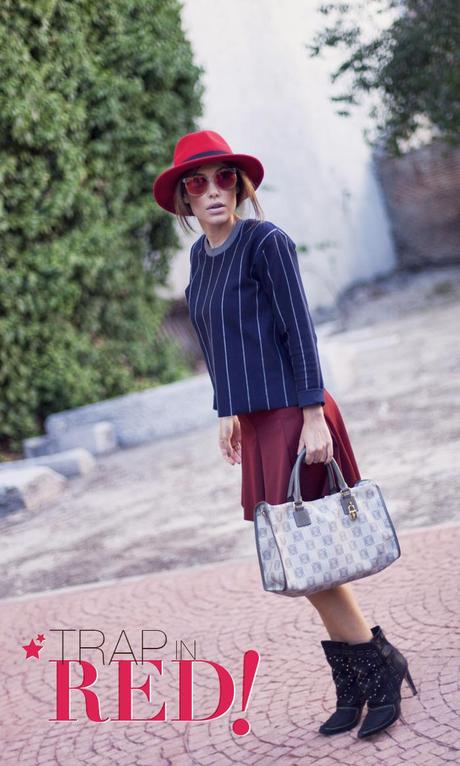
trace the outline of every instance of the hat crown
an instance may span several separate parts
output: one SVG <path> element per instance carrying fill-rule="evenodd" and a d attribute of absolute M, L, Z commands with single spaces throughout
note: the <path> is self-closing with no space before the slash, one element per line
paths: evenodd
<path fill-rule="evenodd" d="M 205 130 L 207 131 L 198 131 L 187 134 L 179 139 L 175 148 L 173 162 L 174 166 L 178 166 L 189 161 L 201 158 L 205 159 L 224 154 L 233 154 L 229 145 L 221 135 L 214 131 Z"/>

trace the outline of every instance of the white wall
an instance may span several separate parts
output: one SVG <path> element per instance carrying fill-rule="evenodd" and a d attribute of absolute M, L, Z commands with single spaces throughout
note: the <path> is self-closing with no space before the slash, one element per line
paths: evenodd
<path fill-rule="evenodd" d="M 197 128 L 215 130 L 224 136 L 234 151 L 257 155 L 265 167 L 265 178 L 257 193 L 266 217 L 286 230 L 298 246 L 307 245 L 309 254 L 298 253 L 310 308 L 330 304 L 338 291 L 357 280 L 391 270 L 396 261 L 382 197 L 372 170 L 370 151 L 362 135 L 362 128 L 369 125 L 366 107 L 353 108 L 351 117 L 344 118 L 334 114 L 341 106 L 329 101 L 329 97 L 344 91 L 345 83 L 330 84 L 329 76 L 343 57 L 338 51 L 326 51 L 318 58 L 310 59 L 305 45 L 312 41 L 314 29 L 323 26 L 327 18 L 317 12 L 317 0 L 184 0 L 182 14 L 184 30 L 192 45 L 197 63 L 205 68 L 205 112 Z M 190 219 L 198 233 L 189 239 L 182 236 L 184 248 L 172 264 L 169 294 L 180 296 L 188 281 L 190 245 L 202 232 L 196 219 Z M 243 217 L 252 217 L 253 209 L 247 205 Z"/>

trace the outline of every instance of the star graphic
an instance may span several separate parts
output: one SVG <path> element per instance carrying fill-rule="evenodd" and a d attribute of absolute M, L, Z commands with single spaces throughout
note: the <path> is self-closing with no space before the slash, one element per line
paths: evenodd
<path fill-rule="evenodd" d="M 36 644 L 35 643 L 33 639 L 32 639 L 28 645 L 23 645 L 23 647 L 26 651 L 26 659 L 30 657 L 35 657 L 39 660 L 39 652 L 43 647 Z"/>
<path fill-rule="evenodd" d="M 37 635 L 37 639 L 41 644 L 45 639 L 45 638 L 44 634 L 39 634 Z"/>

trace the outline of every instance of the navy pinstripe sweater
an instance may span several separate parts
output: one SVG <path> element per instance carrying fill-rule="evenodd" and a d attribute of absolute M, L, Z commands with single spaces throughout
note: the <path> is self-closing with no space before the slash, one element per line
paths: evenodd
<path fill-rule="evenodd" d="M 281 228 L 270 222 L 253 219 L 238 219 L 226 240 L 219 246 L 211 248 L 204 234 L 192 245 L 190 253 L 190 279 L 185 291 L 191 321 L 196 331 L 214 389 L 213 406 L 219 417 L 280 407 L 325 404 L 323 379 L 317 348 L 317 340 L 299 270 L 298 259 L 294 242 Z"/>

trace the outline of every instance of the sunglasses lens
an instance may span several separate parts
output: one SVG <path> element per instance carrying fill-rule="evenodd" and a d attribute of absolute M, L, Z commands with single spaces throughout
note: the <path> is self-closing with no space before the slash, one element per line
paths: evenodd
<path fill-rule="evenodd" d="M 208 181 L 206 177 L 202 175 L 195 175 L 188 177 L 185 181 L 185 186 L 188 193 L 192 195 L 198 196 L 204 193 L 208 185 Z"/>
<path fill-rule="evenodd" d="M 235 170 L 231 168 L 227 169 L 222 169 L 217 172 L 215 177 L 216 181 L 220 188 L 227 190 L 233 188 L 236 184 L 237 178 L 237 174 Z"/>

